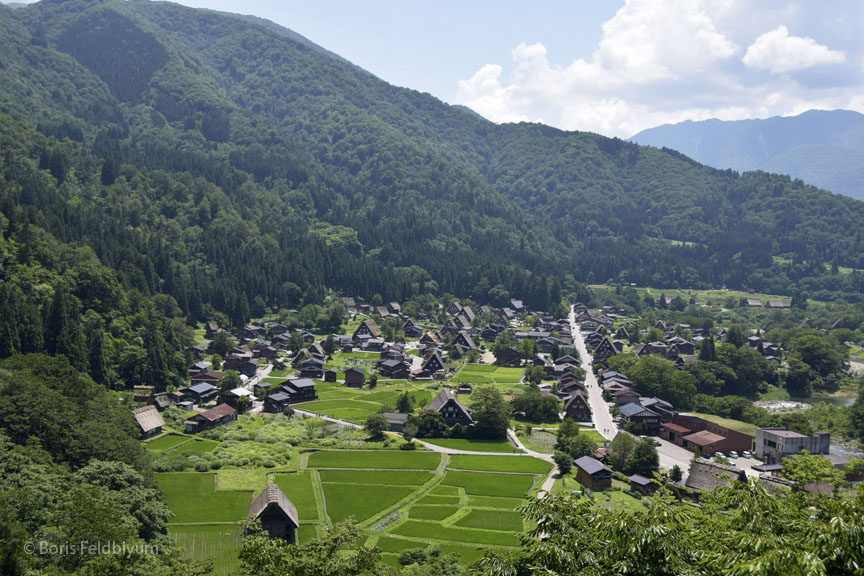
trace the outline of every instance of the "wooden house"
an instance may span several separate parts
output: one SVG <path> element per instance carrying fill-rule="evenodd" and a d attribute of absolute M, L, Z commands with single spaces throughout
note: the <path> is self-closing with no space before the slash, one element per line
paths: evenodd
<path fill-rule="evenodd" d="M 201 413 L 196 414 L 185 421 L 185 431 L 188 433 L 195 433 L 210 429 L 236 420 L 237 416 L 236 409 L 227 404 L 221 404 L 213 408 Z"/>
<path fill-rule="evenodd" d="M 390 379 L 407 379 L 410 374 L 410 369 L 406 362 L 396 359 L 389 359 L 391 360 L 386 360 L 379 365 L 378 372 L 383 376 Z"/>
<path fill-rule="evenodd" d="M 354 366 L 346 369 L 344 375 L 345 384 L 350 387 L 358 388 L 362 388 L 365 383 L 366 374 L 364 369 L 359 367 Z"/>
<path fill-rule="evenodd" d="M 603 362 L 616 355 L 618 351 L 613 342 L 607 337 L 598 344 L 593 353 L 594 361 L 598 363 Z"/>
<path fill-rule="evenodd" d="M 247 517 L 260 521 L 263 528 L 271 538 L 278 538 L 295 545 L 298 541 L 299 519 L 297 509 L 276 484 L 268 484 L 260 495 L 253 501 L 247 512 Z"/>
<path fill-rule="evenodd" d="M 590 422 L 592 418 L 592 412 L 587 398 L 581 389 L 576 389 L 575 391 L 566 402 L 564 408 L 565 418 L 570 418 L 578 422 Z"/>
<path fill-rule="evenodd" d="M 591 490 L 602 490 L 611 487 L 612 474 L 610 469 L 599 461 L 589 456 L 585 456 L 575 460 L 576 472 L 576 479 L 584 486 Z"/>
<path fill-rule="evenodd" d="M 458 423 L 464 426 L 470 426 L 473 422 L 469 410 L 459 403 L 454 393 L 448 389 L 444 389 L 431 401 L 427 408 L 440 413 L 448 426 L 452 426 Z"/>
<path fill-rule="evenodd" d="M 290 403 L 291 396 L 282 391 L 278 391 L 265 397 L 264 402 L 263 411 L 270 413 L 282 413 L 284 410 Z"/>
<path fill-rule="evenodd" d="M 162 433 L 162 429 L 165 423 L 161 415 L 155 406 L 150 405 L 133 409 L 133 414 L 141 431 L 141 439 L 149 439 Z"/>
<path fill-rule="evenodd" d="M 204 382 L 200 382 L 179 391 L 182 397 L 182 401 L 188 401 L 198 405 L 202 405 L 216 399 L 218 395 L 218 389 L 212 384 Z"/>
<path fill-rule="evenodd" d="M 353 335 L 353 339 L 355 343 L 359 342 L 361 340 L 360 336 L 366 336 L 370 338 L 379 338 L 382 333 L 379 326 L 377 324 L 373 319 L 366 319 L 359 324 Z"/>
<path fill-rule="evenodd" d="M 640 475 L 636 474 L 629 477 L 630 489 L 633 492 L 639 493 L 647 496 L 657 490 L 658 485 L 650 479 Z"/>
<path fill-rule="evenodd" d="M 289 395 L 291 399 L 291 403 L 305 402 L 317 399 L 316 388 L 316 383 L 310 379 L 304 378 L 290 380 L 281 387 L 282 391 Z"/>

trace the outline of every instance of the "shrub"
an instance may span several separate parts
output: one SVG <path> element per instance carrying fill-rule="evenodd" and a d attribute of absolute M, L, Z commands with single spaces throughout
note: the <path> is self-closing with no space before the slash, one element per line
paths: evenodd
<path fill-rule="evenodd" d="M 612 475 L 614 479 L 620 480 L 620 481 L 629 483 L 629 477 L 622 473 L 618 471 L 613 471 Z"/>
<path fill-rule="evenodd" d="M 407 451 L 416 450 L 417 445 L 412 441 L 413 442 L 406 442 L 402 443 L 399 447 L 400 450 L 405 450 Z"/>
<path fill-rule="evenodd" d="M 273 468 L 277 465 L 276 464 L 273 460 L 267 460 L 263 462 L 263 467 L 268 468 Z"/>
<path fill-rule="evenodd" d="M 202 462 L 198 462 L 195 466 L 195 470 L 198 472 L 207 472 L 210 470 L 210 466 L 207 462 L 201 461 Z"/>

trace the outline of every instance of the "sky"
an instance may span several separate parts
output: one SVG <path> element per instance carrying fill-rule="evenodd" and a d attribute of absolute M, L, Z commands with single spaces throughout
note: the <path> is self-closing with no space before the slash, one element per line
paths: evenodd
<path fill-rule="evenodd" d="M 568 130 L 584 130 L 626 138 L 646 128 L 668 123 L 713 118 L 728 120 L 796 115 L 812 108 L 864 110 L 864 3 L 859 0 L 537 0 L 440 0 L 421 2 L 400 0 L 243 0 L 179 0 L 181 4 L 261 16 L 289 28 L 393 84 L 427 92 L 451 104 L 464 104 L 494 122 L 536 121 Z"/>

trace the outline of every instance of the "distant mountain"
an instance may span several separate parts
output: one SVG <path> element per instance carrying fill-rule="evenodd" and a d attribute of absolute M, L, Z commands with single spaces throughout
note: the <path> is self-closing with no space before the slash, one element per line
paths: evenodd
<path fill-rule="evenodd" d="M 864 199 L 864 114 L 846 110 L 824 111 L 812 110 L 798 116 L 738 121 L 726 121 L 712 120 L 665 125 L 642 131 L 630 139 L 639 144 L 674 149 L 702 163 L 721 169 L 729 168 L 740 171 L 757 170 L 786 174 L 822 188 L 859 199 Z"/>

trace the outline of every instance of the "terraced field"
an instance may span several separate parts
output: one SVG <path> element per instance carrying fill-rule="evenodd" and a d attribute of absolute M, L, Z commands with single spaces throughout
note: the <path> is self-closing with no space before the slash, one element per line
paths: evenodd
<path fill-rule="evenodd" d="M 541 484 L 552 465 L 525 455 L 447 455 L 429 451 L 329 449 L 314 451 L 291 460 L 292 468 L 274 469 L 233 467 L 205 473 L 190 472 L 157 474 L 157 482 L 169 507 L 174 513 L 169 532 L 176 541 L 186 547 L 186 556 L 193 559 L 215 558 L 217 575 L 235 574 L 239 566 L 236 559 L 242 543 L 242 528 L 250 503 L 268 483 L 275 482 L 297 508 L 300 521 L 301 542 L 322 534 L 328 525 L 354 518 L 368 543 L 380 546 L 387 562 L 395 566 L 401 551 L 436 544 L 446 553 L 457 553 L 466 565 L 478 561 L 487 549 L 507 551 L 519 546 L 516 534 L 524 528 L 518 509 L 529 493 Z M 157 440 L 149 449 L 155 452 L 180 449 L 203 451 L 214 449 L 218 441 L 181 436 L 169 436 Z"/>

